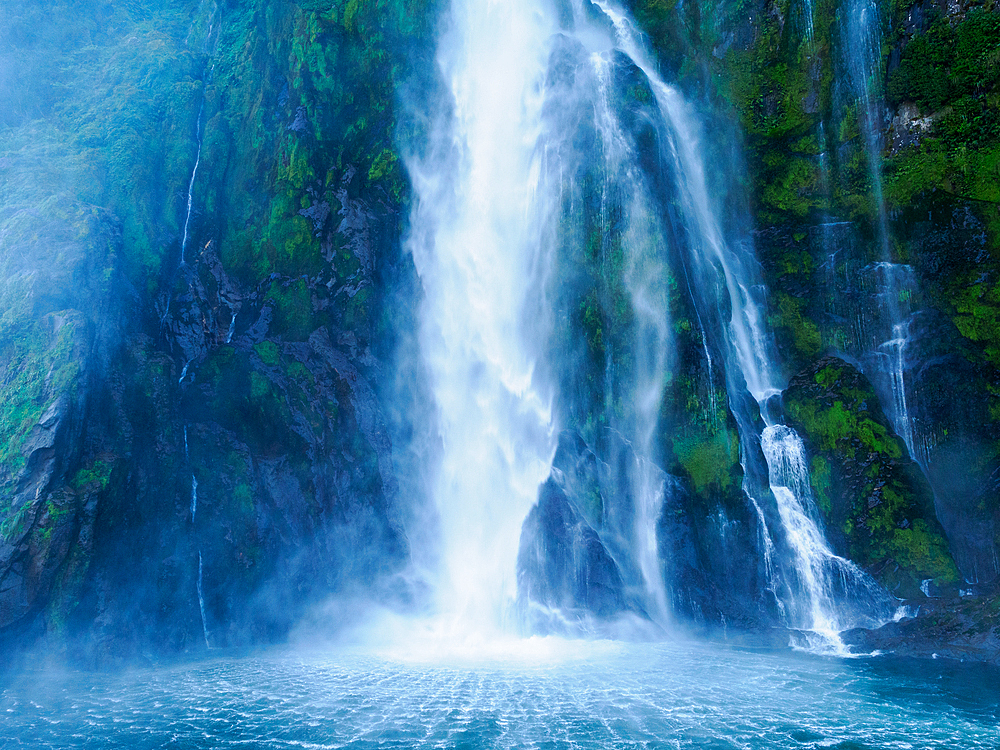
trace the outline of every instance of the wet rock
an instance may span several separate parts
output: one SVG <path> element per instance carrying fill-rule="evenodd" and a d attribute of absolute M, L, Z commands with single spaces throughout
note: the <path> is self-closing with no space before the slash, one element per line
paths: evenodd
<path fill-rule="evenodd" d="M 825 357 L 791 379 L 783 399 L 791 424 L 803 438 L 809 452 L 812 486 L 826 526 L 826 534 L 836 552 L 865 567 L 898 598 L 918 597 L 923 580 L 933 578 L 937 585 L 954 588 L 959 578 L 934 511 L 933 494 L 919 467 L 909 456 L 904 442 L 896 435 L 882 411 L 873 387 L 861 372 L 840 358 Z"/>
<path fill-rule="evenodd" d="M 942 658 L 963 661 L 979 662 L 1000 666 L 1000 598 L 993 596 L 978 598 L 920 603 L 917 617 L 889 623 L 876 630 L 855 629 L 842 634 L 843 641 L 857 651 L 868 652 L 876 650 L 917 658 Z"/>
<path fill-rule="evenodd" d="M 934 124 L 934 116 L 921 116 L 919 109 L 915 104 L 908 102 L 901 104 L 890 124 L 889 141 L 890 154 L 896 154 L 908 147 L 918 145 L 922 138 L 930 134 Z"/>

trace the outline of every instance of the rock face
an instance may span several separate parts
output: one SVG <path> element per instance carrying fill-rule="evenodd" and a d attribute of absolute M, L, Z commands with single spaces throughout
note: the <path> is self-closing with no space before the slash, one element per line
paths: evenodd
<path fill-rule="evenodd" d="M 996 595 L 989 597 L 971 597 L 958 600 L 925 600 L 919 607 L 920 611 L 917 617 L 888 624 L 876 630 L 854 630 L 843 633 L 844 642 L 859 651 L 879 650 L 919 658 L 945 658 L 960 661 L 975 661 L 1000 666 L 1000 599 Z"/>
<path fill-rule="evenodd" d="M 106 375 L 106 351 L 113 343 L 121 308 L 106 296 L 117 277 L 115 265 L 121 237 L 108 213 L 63 201 L 44 219 L 36 214 L 7 216 L 0 246 L 0 295 L 5 305 L 0 327 L 0 504 L 0 636 L 14 637 L 30 629 L 37 616 L 49 606 L 53 590 L 75 596 L 90 562 L 99 494 L 108 481 L 113 466 L 89 439 L 89 418 L 94 406 L 94 384 Z M 58 609 L 50 614 L 59 628 L 66 613 Z"/>
<path fill-rule="evenodd" d="M 932 491 L 916 463 L 908 455 L 904 442 L 894 434 L 869 381 L 855 368 L 839 358 L 825 357 L 792 379 L 782 399 L 791 424 L 804 439 L 809 452 L 812 484 L 826 525 L 827 536 L 837 553 L 864 566 L 898 598 L 907 599 L 920 596 L 923 582 L 932 578 L 936 586 L 953 590 L 960 580 L 935 515 Z"/>
<path fill-rule="evenodd" d="M 399 146 L 427 126 L 395 108 L 401 96 L 424 102 L 437 96 L 432 57 L 437 3 L 306 0 L 217 4 L 174 0 L 125 5 L 27 1 L 1 18 L 0 133 L 0 648 L 45 643 L 88 664 L 281 639 L 311 604 L 354 594 L 406 602 L 413 594 L 400 575 L 410 557 L 405 524 L 414 517 L 428 458 L 413 448 L 434 431 L 411 341 L 420 283 L 399 245 L 409 201 Z M 715 113 L 702 146 L 725 166 L 710 182 L 729 211 L 719 228 L 728 238 L 753 236 L 764 284 L 759 293 L 790 380 L 783 407 L 810 450 L 813 486 L 831 543 L 903 598 L 938 592 L 928 617 L 857 637 L 923 653 L 938 645 L 989 653 L 991 604 L 946 596 L 1000 575 L 1000 172 L 996 47 L 1000 16 L 992 4 L 925 0 L 882 7 L 891 34 L 873 47 L 882 64 L 863 97 L 850 70 L 846 15 L 835 5 L 815 4 L 807 36 L 803 11 L 770 1 L 705 3 L 629 2 L 666 72 Z M 651 167 L 664 220 L 664 307 L 670 355 L 649 456 L 640 456 L 615 430 L 629 431 L 631 392 L 613 388 L 635 369 L 635 322 L 615 219 L 629 197 L 602 193 L 602 170 L 580 165 L 564 208 L 579 236 L 560 238 L 552 349 L 563 433 L 550 477 L 524 527 L 519 563 L 524 597 L 577 621 L 606 621 L 623 612 L 652 618 L 635 539 L 637 466 L 658 490 L 652 557 L 671 616 L 701 625 L 758 628 L 780 621 L 759 524 L 778 527 L 762 454 L 750 436 L 759 418 L 743 383 L 723 373 L 730 309 L 697 302 L 681 256 L 690 253 L 672 178 Z M 639 70 L 615 64 L 620 113 L 647 169 L 658 138 L 644 113 L 654 97 Z M 895 432 L 884 379 L 887 345 L 897 347 L 909 407 L 911 456 Z M 576 136 L 584 151 L 600 142 L 585 112 Z M 869 97 L 875 133 L 862 133 Z"/>
<path fill-rule="evenodd" d="M 727 581 L 724 567 L 738 560 L 738 523 L 725 528 L 724 515 L 717 511 L 712 518 L 701 518 L 701 501 L 694 497 L 686 482 L 668 474 L 635 454 L 632 446 L 613 430 L 604 430 L 592 449 L 577 431 L 562 432 L 550 475 L 523 526 L 518 560 L 519 592 L 531 609 L 533 622 L 543 629 L 579 628 L 588 630 L 630 613 L 654 620 L 679 617 L 710 629 L 728 624 L 753 628 L 769 617 L 758 598 L 744 596 L 742 574 Z M 638 497 L 630 479 L 638 465 L 651 476 L 656 502 L 655 571 L 643 570 L 642 545 L 636 525 Z M 654 609 L 658 596 L 662 596 L 665 612 Z M 662 593 L 651 592 L 649 587 L 662 586 Z"/>
<path fill-rule="evenodd" d="M 413 266 L 399 254 L 402 177 L 392 146 L 391 116 L 393 55 L 420 54 L 421 15 L 403 13 L 405 28 L 387 23 L 369 7 L 354 15 L 349 27 L 329 15 L 331 4 L 281 3 L 221 7 L 183 1 L 116 10 L 106 34 L 28 35 L 51 10 L 32 2 L 0 21 L 0 37 L 23 47 L 31 74 L 22 108 L 5 112 L 0 223 L 0 645 L 5 653 L 39 642 L 87 665 L 280 640 L 308 608 L 335 595 L 407 600 L 395 576 L 409 556 L 391 432 L 400 423 L 384 416 L 394 338 L 382 330 L 411 317 L 393 298 L 395 288 L 413 284 Z M 64 9 L 67 28 L 99 11 L 84 2 Z M 328 75 L 328 66 L 339 55 L 343 76 Z M 47 130 L 31 130 L 36 117 L 47 117 Z M 374 42 L 365 28 L 391 35 Z M 69 94 L 48 95 L 53 81 Z"/>

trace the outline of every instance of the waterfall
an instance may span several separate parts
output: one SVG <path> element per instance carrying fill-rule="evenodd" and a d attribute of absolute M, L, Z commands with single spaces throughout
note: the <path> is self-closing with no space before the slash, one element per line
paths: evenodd
<path fill-rule="evenodd" d="M 791 615 L 791 624 L 818 632 L 841 650 L 838 633 L 850 627 L 877 627 L 892 617 L 895 609 L 891 596 L 863 571 L 850 561 L 834 554 L 826 542 L 811 489 L 805 450 L 800 437 L 789 427 L 782 425 L 770 425 L 762 433 L 762 446 L 769 468 L 769 480 L 788 541 L 795 558 L 795 567 L 804 596 L 794 603 L 799 609 Z"/>
<path fill-rule="evenodd" d="M 808 471 L 801 440 L 792 429 L 780 423 L 769 401 L 782 393 L 773 363 L 777 360 L 772 338 L 766 327 L 762 301 L 754 291 L 764 287 L 748 270 L 754 262 L 744 249 L 727 245 L 718 214 L 708 189 L 700 129 L 694 113 L 678 91 L 661 80 L 641 48 L 629 19 L 607 6 L 600 5 L 615 25 L 623 50 L 647 76 L 670 134 L 670 154 L 674 163 L 686 221 L 692 242 L 691 275 L 700 289 L 701 304 L 712 303 L 717 315 L 726 305 L 715 297 L 725 295 L 732 315 L 724 323 L 729 346 L 728 366 L 735 364 L 736 372 L 728 372 L 730 389 L 740 388 L 737 372 L 757 402 L 766 426 L 759 438 L 767 462 L 769 484 L 776 501 L 785 539 L 792 550 L 795 581 L 791 587 L 791 601 L 785 607 L 791 626 L 821 633 L 834 648 L 841 648 L 836 632 L 845 628 L 879 623 L 891 616 L 890 597 L 872 578 L 848 561 L 833 554 L 825 540 L 811 496 Z M 774 544 L 752 486 L 744 486 L 761 522 L 766 567 L 772 571 Z M 744 416 L 741 422 L 744 433 L 750 430 L 751 420 Z M 778 588 L 772 580 L 769 586 L 773 593 Z M 734 411 L 742 410 L 734 401 Z"/>
<path fill-rule="evenodd" d="M 448 101 L 434 126 L 425 154 L 407 159 L 416 199 L 408 243 L 425 295 L 420 312 L 420 346 L 436 408 L 439 456 L 429 491 L 437 510 L 440 560 L 431 575 L 437 589 L 437 606 L 458 633 L 480 634 L 516 629 L 516 561 L 521 525 L 548 474 L 556 446 L 550 392 L 538 373 L 548 323 L 543 291 L 553 242 L 553 192 L 542 140 L 543 89 L 550 41 L 557 29 L 551 19 L 527 2 L 497 3 L 473 0 L 451 4 L 450 25 L 439 44 L 438 63 Z"/>
<path fill-rule="evenodd" d="M 862 271 L 861 285 L 872 290 L 873 303 L 862 303 L 852 316 L 859 331 L 850 354 L 858 359 L 879 395 L 885 411 L 895 431 L 904 441 L 912 457 L 925 466 L 925 453 L 915 437 L 907 391 L 905 350 L 908 342 L 910 310 L 909 301 L 916 287 L 911 269 L 893 263 L 887 212 L 883 192 L 882 157 L 883 141 L 882 60 L 879 10 L 876 0 L 850 0 L 845 7 L 843 19 L 844 59 L 851 89 L 856 97 L 859 123 L 864 142 L 876 211 L 880 261 Z"/>
<path fill-rule="evenodd" d="M 744 467 L 757 446 L 763 447 L 770 486 L 754 487 L 748 470 L 745 491 L 759 521 L 768 586 L 792 626 L 829 634 L 850 625 L 880 621 L 886 594 L 864 573 L 830 551 L 813 505 L 801 442 L 771 403 L 781 392 L 773 342 L 765 322 L 763 286 L 751 271 L 756 262 L 746 244 L 729 244 L 709 188 L 699 120 L 680 92 L 660 78 L 628 16 L 608 3 L 577 1 L 570 19 L 544 3 L 455 0 L 437 60 L 444 91 L 428 140 L 406 160 L 416 196 L 407 242 L 425 293 L 420 312 L 420 348 L 436 409 L 438 457 L 428 491 L 437 512 L 439 559 L 429 574 L 437 592 L 437 607 L 455 632 L 489 633 L 517 629 L 515 558 L 522 524 L 551 468 L 556 424 L 554 372 L 565 363 L 551 361 L 553 269 L 570 214 L 560 213 L 581 194 L 573 181 L 583 165 L 592 165 L 602 227 L 601 258 L 613 257 L 629 300 L 626 368 L 605 354 L 605 421 L 636 450 L 626 478 L 634 501 L 623 566 L 641 576 L 647 612 L 656 620 L 668 620 L 668 587 L 656 533 L 666 494 L 663 473 L 652 462 L 665 381 L 672 365 L 668 249 L 680 243 L 698 318 L 719 335 L 732 407 L 740 425 Z M 676 199 L 662 196 L 625 124 L 618 75 L 623 70 L 639 70 L 653 98 L 646 110 L 660 142 L 661 168 L 675 179 Z M 760 503 L 771 489 L 783 540 L 791 552 L 785 565 Z M 749 390 L 765 419 L 762 433 L 737 394 Z M 683 226 L 676 232 L 660 207 L 673 201 Z M 584 153 L 576 139 L 588 122 L 595 137 Z"/>
<path fill-rule="evenodd" d="M 204 641 L 206 649 L 210 649 L 209 636 L 207 626 L 206 611 L 203 593 L 203 563 L 201 551 L 199 549 L 198 558 L 198 574 L 196 587 Z"/>
<path fill-rule="evenodd" d="M 194 474 L 192 472 L 191 481 L 191 493 L 190 514 L 192 523 L 194 522 L 197 510 L 197 499 L 198 501 L 197 492 L 198 483 Z"/>
<path fill-rule="evenodd" d="M 196 127 L 196 136 L 197 146 L 196 159 L 189 180 L 187 194 L 186 211 L 183 229 L 181 248 L 180 265 L 185 265 L 185 254 L 189 238 L 189 229 L 192 212 L 193 202 L 193 190 L 200 162 L 202 147 L 202 120 L 204 112 L 204 101 L 202 101 L 199 110 Z"/>
<path fill-rule="evenodd" d="M 647 611 L 662 624 L 668 619 L 667 594 L 657 540 L 657 525 L 665 497 L 663 474 L 648 460 L 654 453 L 655 435 L 662 398 L 670 344 L 670 315 L 667 305 L 668 270 L 661 249 L 666 239 L 647 219 L 655 210 L 638 163 L 638 156 L 626 137 L 613 106 L 612 57 L 607 50 L 593 49 L 588 57 L 596 83 L 595 122 L 600 138 L 605 193 L 613 189 L 623 205 L 624 217 L 620 241 L 625 260 L 624 278 L 634 319 L 631 343 L 634 372 L 629 382 L 616 384 L 623 396 L 621 405 L 607 410 L 608 424 L 631 440 L 639 458 L 630 467 L 628 479 L 635 502 L 632 555 L 643 580 Z M 576 26 L 586 28 L 583 16 L 577 8 Z M 602 223 L 607 227 L 611 218 L 602 215 Z"/>

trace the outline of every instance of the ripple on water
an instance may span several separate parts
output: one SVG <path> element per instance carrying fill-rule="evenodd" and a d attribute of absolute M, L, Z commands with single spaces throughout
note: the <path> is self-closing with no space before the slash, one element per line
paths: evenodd
<path fill-rule="evenodd" d="M 63 748 L 409 748 L 414 746 L 452 748 L 835 748 L 997 748 L 1000 687 L 996 671 L 935 663 L 912 664 L 885 660 L 848 661 L 791 653 L 758 653 L 702 644 L 616 644 L 612 647 L 584 642 L 564 642 L 549 661 L 487 659 L 477 664 L 466 658 L 432 663 L 350 652 L 212 660 L 169 669 L 132 671 L 116 675 L 35 673 L 0 693 L 0 747 Z"/>

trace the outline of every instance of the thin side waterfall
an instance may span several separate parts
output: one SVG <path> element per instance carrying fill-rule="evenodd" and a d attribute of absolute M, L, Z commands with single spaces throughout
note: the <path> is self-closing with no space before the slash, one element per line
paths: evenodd
<path fill-rule="evenodd" d="M 647 217 L 655 213 L 635 154 L 612 107 L 612 59 L 608 49 L 589 53 L 597 86 L 595 121 L 602 147 L 603 171 L 623 198 L 626 219 L 620 242 L 626 261 L 624 278 L 634 318 L 631 340 L 634 371 L 632 382 L 618 385 L 627 394 L 618 414 L 609 409 L 608 422 L 631 441 L 638 454 L 629 476 L 636 505 L 633 534 L 633 556 L 643 579 L 647 610 L 652 617 L 662 624 L 669 620 L 666 588 L 657 540 L 657 525 L 665 497 L 663 473 L 648 460 L 654 453 L 655 435 L 664 387 L 664 376 L 669 366 L 670 314 L 667 305 L 667 277 L 669 272 L 660 249 L 666 240 Z M 583 14 L 578 12 L 576 20 L 578 28 L 584 25 Z"/>
<path fill-rule="evenodd" d="M 796 569 L 809 596 L 806 601 L 798 603 L 803 609 L 795 614 L 798 621 L 812 623 L 808 629 L 824 635 L 833 643 L 839 643 L 838 633 L 850 627 L 877 627 L 890 618 L 895 610 L 892 598 L 887 592 L 852 562 L 833 553 L 823 534 L 819 515 L 812 492 L 805 449 L 800 437 L 789 427 L 782 425 L 769 425 L 762 434 L 762 448 L 768 463 L 770 484 L 789 543 L 795 556 Z"/>
<path fill-rule="evenodd" d="M 198 561 L 197 593 L 204 641 L 206 649 L 210 649 L 209 635 L 207 625 L 206 612 L 203 593 L 203 561 L 201 552 L 199 549 Z"/>
<path fill-rule="evenodd" d="M 883 141 L 882 62 L 879 9 L 876 0 L 850 0 L 843 10 L 843 22 L 845 46 L 843 52 L 851 87 L 857 99 L 858 119 L 864 141 L 877 217 L 877 234 L 880 251 L 880 261 L 862 271 L 861 285 L 873 286 L 873 304 L 863 304 L 853 317 L 859 330 L 852 355 L 858 358 L 879 394 L 884 408 L 897 434 L 904 440 L 911 456 L 924 465 L 926 458 L 915 437 L 907 391 L 905 350 L 908 342 L 911 294 L 916 290 L 909 267 L 893 264 L 888 219 L 883 191 L 882 158 Z"/>
<path fill-rule="evenodd" d="M 205 100 L 203 90 L 196 123 L 196 158 L 190 175 L 187 193 L 185 218 L 183 226 L 180 259 L 180 266 L 184 266 L 186 262 L 186 251 L 190 237 L 190 223 L 193 211 L 193 193 L 202 154 L 203 138 L 203 127 Z M 208 27 L 201 46 L 201 54 L 209 54 L 213 36 L 216 26 L 216 14 L 218 10 L 218 5 L 213 3 L 208 20 Z M 206 85 L 214 72 L 215 64 L 214 58 L 202 78 L 202 86 Z M 194 28 L 188 34 L 189 41 Z"/>
<path fill-rule="evenodd" d="M 837 650 L 843 649 L 836 632 L 847 627 L 880 622 L 892 615 L 888 595 L 864 572 L 830 552 L 815 512 L 801 440 L 792 429 L 779 423 L 767 401 L 782 393 L 772 363 L 777 360 L 770 334 L 766 329 L 763 308 L 753 290 L 762 287 L 750 274 L 739 252 L 727 245 L 715 205 L 709 195 L 699 127 L 691 109 L 677 90 L 662 81 L 645 55 L 629 19 L 605 5 L 599 5 L 614 23 L 623 50 L 647 76 L 671 137 L 670 149 L 675 165 L 687 225 L 692 237 L 692 275 L 703 300 L 710 300 L 721 291 L 727 295 L 731 314 L 726 324 L 730 364 L 735 366 L 758 405 L 767 427 L 760 437 L 767 461 L 770 487 L 777 503 L 785 537 L 793 552 L 793 565 L 796 578 L 788 613 L 791 626 L 818 632 Z M 766 551 L 774 547 L 757 501 L 753 500 L 762 523 Z M 730 386 L 737 382 L 730 372 Z"/>
<path fill-rule="evenodd" d="M 199 109 L 196 127 L 196 136 L 197 146 L 196 159 L 190 176 L 187 194 L 186 212 L 184 221 L 181 248 L 180 263 L 182 266 L 186 264 L 185 256 L 189 238 L 189 231 L 193 205 L 193 191 L 198 170 L 200 163 L 202 148 L 202 120 L 204 113 L 204 102 L 202 102 Z"/>
<path fill-rule="evenodd" d="M 191 493 L 190 514 L 192 523 L 194 522 L 196 517 L 198 497 L 197 492 L 198 483 L 194 474 L 192 472 L 191 481 Z"/>

